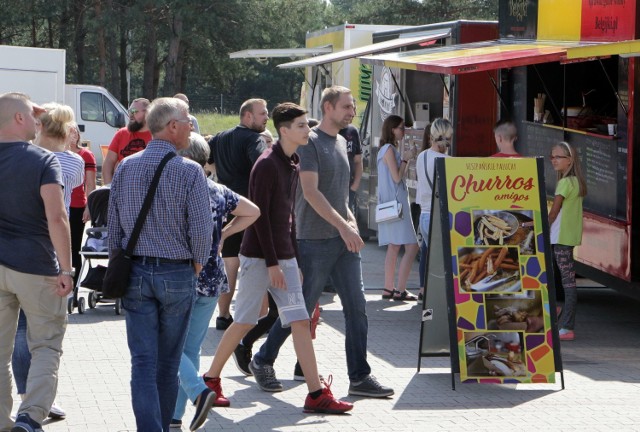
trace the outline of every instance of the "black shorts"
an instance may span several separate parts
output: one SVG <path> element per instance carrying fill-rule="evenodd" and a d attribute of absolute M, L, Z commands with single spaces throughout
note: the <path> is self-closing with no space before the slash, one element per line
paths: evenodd
<path fill-rule="evenodd" d="M 238 257 L 240 250 L 241 245 L 244 231 L 232 235 L 225 240 L 223 245 L 221 254 L 223 258 Z"/>

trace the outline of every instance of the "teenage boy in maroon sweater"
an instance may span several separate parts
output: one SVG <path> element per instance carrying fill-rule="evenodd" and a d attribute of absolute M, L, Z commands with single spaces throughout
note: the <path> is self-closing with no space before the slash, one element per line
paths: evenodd
<path fill-rule="evenodd" d="M 257 323 L 264 294 L 269 291 L 278 307 L 280 317 L 283 326 L 291 326 L 295 351 L 307 382 L 309 392 L 304 407 L 304 412 L 338 414 L 353 409 L 352 403 L 336 400 L 330 390 L 331 379 L 326 382 L 320 380 L 309 325 L 309 317 L 302 292 L 301 276 L 298 265 L 295 229 L 294 206 L 299 174 L 299 157 L 295 152 L 299 146 L 307 144 L 310 130 L 305 110 L 294 103 L 283 103 L 274 108 L 272 116 L 279 138 L 278 142 L 259 157 L 251 171 L 248 198 L 259 207 L 261 214 L 257 221 L 245 231 L 240 251 L 241 272 L 239 282 L 234 321 L 225 332 L 218 346 L 210 369 L 204 376 L 205 384 L 216 392 L 221 392 L 220 375 L 225 364 L 242 338 Z"/>

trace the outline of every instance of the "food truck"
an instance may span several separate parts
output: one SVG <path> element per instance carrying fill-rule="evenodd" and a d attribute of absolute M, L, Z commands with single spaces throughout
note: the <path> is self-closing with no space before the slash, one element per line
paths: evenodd
<path fill-rule="evenodd" d="M 317 56 L 322 59 L 326 55 L 341 57 L 341 53 L 371 45 L 373 34 L 377 32 L 408 28 L 412 26 L 400 25 L 374 25 L 345 23 L 345 24 L 307 32 L 305 40 L 305 48 L 249 49 L 231 53 L 229 58 L 252 58 L 256 59 L 279 58 L 303 58 Z M 358 101 L 366 101 L 371 90 L 370 68 L 362 66 L 358 59 L 358 55 L 350 55 L 335 61 L 304 63 L 300 65 L 294 62 L 277 67 L 304 67 L 304 80 L 301 91 L 301 99 L 300 104 L 308 110 L 311 117 L 317 118 L 321 117 L 319 102 L 322 90 L 330 85 L 340 85 L 350 88 Z M 355 51 L 362 55 L 369 51 Z"/>
<path fill-rule="evenodd" d="M 459 77 L 423 73 L 386 65 L 370 65 L 363 62 L 358 68 L 350 67 L 350 71 L 359 73 L 358 79 L 351 79 L 350 84 L 343 80 L 341 84 L 351 88 L 358 105 L 361 118 L 360 133 L 363 146 L 363 158 L 364 170 L 359 192 L 358 223 L 365 239 L 377 229 L 375 218 L 375 208 L 377 204 L 377 175 L 376 158 L 379 147 L 382 122 L 391 114 L 402 115 L 408 128 L 404 144 L 419 149 L 425 127 L 432 119 L 443 116 L 454 119 L 457 139 L 466 139 L 470 125 L 479 126 L 475 129 L 484 137 L 481 141 L 486 147 L 483 153 L 492 148 L 492 128 L 496 120 L 497 111 L 495 102 L 497 98 L 492 82 L 487 80 L 484 74 L 471 74 Z M 497 22 L 462 20 L 429 25 L 381 28 L 372 34 L 372 44 L 278 65 L 282 68 L 305 68 L 307 93 L 315 95 L 315 102 L 307 100 L 311 107 L 318 107 L 319 94 L 327 85 L 314 78 L 318 70 L 340 71 L 359 57 L 387 52 L 406 53 L 426 47 L 430 49 L 477 41 L 495 39 L 498 35 Z M 416 179 L 415 160 L 409 164 L 407 183 L 411 196 L 415 196 Z M 471 155 L 472 151 L 463 147 L 457 153 Z M 319 42 L 307 38 L 307 48 Z M 485 101 L 486 105 L 478 104 L 476 98 Z"/>
<path fill-rule="evenodd" d="M 454 144 L 451 153 L 456 156 L 488 156 L 495 152 L 491 120 L 511 118 L 520 133 L 515 149 L 524 156 L 549 156 L 552 145 L 565 140 L 577 148 L 587 178 L 588 193 L 584 201 L 584 231 L 582 245 L 575 249 L 578 273 L 640 299 L 640 268 L 635 266 L 640 248 L 640 209 L 634 209 L 634 202 L 640 202 L 633 180 L 640 158 L 633 153 L 638 139 L 634 125 L 639 121 L 635 106 L 640 49 L 638 34 L 638 11 L 636 1 L 553 0 L 501 0 L 499 6 L 499 37 L 493 40 L 432 46 L 420 49 L 363 56 L 360 61 L 376 68 L 405 71 L 405 90 L 431 74 L 457 90 L 449 89 L 449 97 L 458 90 L 460 99 L 476 106 L 480 113 L 493 111 L 495 116 L 461 117 L 450 111 L 450 116 L 455 126 Z M 547 160 L 545 175 L 547 197 L 552 199 L 556 182 L 554 172 Z M 413 102 L 429 102 L 434 119 L 440 99 L 417 99 Z M 486 86 L 465 87 L 464 81 L 476 77 L 478 83 L 484 78 Z M 495 97 L 489 97 L 487 89 L 491 89 Z"/>

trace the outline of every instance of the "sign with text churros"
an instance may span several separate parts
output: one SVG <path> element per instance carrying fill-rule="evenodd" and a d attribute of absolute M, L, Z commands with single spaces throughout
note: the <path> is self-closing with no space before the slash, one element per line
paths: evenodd
<path fill-rule="evenodd" d="M 556 333 L 555 304 L 550 269 L 552 264 L 548 233 L 547 207 L 544 189 L 542 160 L 533 158 L 443 158 L 438 164 L 443 244 L 448 296 L 451 323 L 452 354 L 457 353 L 461 381 L 504 383 L 555 383 L 555 373 L 562 369 L 558 347 L 554 342 Z"/>

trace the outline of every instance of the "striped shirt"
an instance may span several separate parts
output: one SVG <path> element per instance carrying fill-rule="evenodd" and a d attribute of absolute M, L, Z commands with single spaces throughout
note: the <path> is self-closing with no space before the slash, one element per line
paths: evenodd
<path fill-rule="evenodd" d="M 170 259 L 192 259 L 203 266 L 208 260 L 212 240 L 213 224 L 206 180 L 202 169 L 197 163 L 181 157 L 174 157 L 164 168 L 154 199 L 134 251 L 133 255 L 165 258 Z M 110 252 L 116 248 L 125 249 L 157 167 L 165 155 L 176 150 L 171 143 L 161 140 L 151 140 L 145 150 L 123 159 L 116 170 L 111 186 L 108 214 L 108 235 Z"/>
<path fill-rule="evenodd" d="M 84 183 L 84 160 L 79 156 L 69 151 L 65 151 L 63 152 L 54 152 L 58 159 L 61 165 L 64 188 L 63 194 L 65 207 L 68 214 L 71 201 L 72 190 Z"/>

